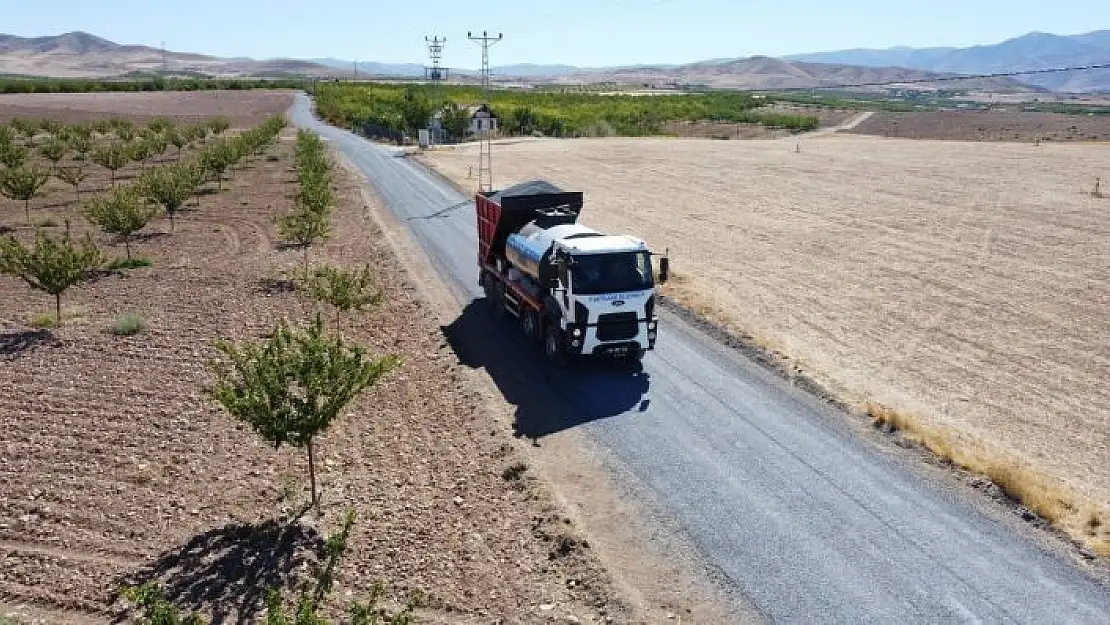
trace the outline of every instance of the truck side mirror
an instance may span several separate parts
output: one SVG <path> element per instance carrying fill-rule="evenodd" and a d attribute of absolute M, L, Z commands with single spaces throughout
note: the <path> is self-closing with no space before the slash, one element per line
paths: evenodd
<path fill-rule="evenodd" d="M 660 258 L 659 265 L 659 271 L 658 280 L 660 284 L 667 282 L 669 275 L 669 257 L 665 256 Z"/>

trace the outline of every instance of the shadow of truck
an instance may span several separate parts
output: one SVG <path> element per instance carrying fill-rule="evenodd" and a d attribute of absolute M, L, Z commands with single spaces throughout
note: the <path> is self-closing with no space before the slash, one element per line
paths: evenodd
<path fill-rule="evenodd" d="M 452 348 L 462 363 L 468 367 L 485 369 L 507 401 L 515 406 L 514 434 L 537 442 L 541 437 L 594 421 L 646 408 L 649 376 L 640 363 L 583 360 L 561 370 L 554 368 L 545 361 L 538 347 L 530 345 L 513 318 L 495 318 L 487 299 L 472 300 L 456 320 L 442 330 Z"/>

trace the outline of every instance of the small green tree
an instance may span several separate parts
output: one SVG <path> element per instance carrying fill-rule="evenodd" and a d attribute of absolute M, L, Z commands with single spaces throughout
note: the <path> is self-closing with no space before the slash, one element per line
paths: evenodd
<path fill-rule="evenodd" d="M 315 300 L 329 304 L 336 310 L 335 328 L 338 332 L 342 315 L 355 311 L 362 311 L 378 304 L 382 299 L 382 293 L 374 285 L 374 278 L 370 265 L 364 265 L 360 270 L 348 271 L 330 266 L 325 266 L 315 269 L 307 281 L 308 292 Z"/>
<path fill-rule="evenodd" d="M 64 158 L 68 148 L 67 144 L 63 141 L 55 138 L 50 140 L 39 147 L 39 154 L 51 162 L 51 175 L 56 171 L 59 162 Z"/>
<path fill-rule="evenodd" d="M 91 123 L 89 127 L 94 132 L 102 136 L 105 136 L 113 131 L 114 126 L 111 120 L 107 119 L 98 119 Z"/>
<path fill-rule="evenodd" d="M 429 100 L 420 92 L 410 87 L 406 89 L 399 105 L 404 130 L 411 135 L 415 135 L 419 129 L 427 127 L 433 111 L 433 107 Z"/>
<path fill-rule="evenodd" d="M 221 116 L 209 120 L 208 127 L 214 135 L 219 136 L 228 130 L 231 126 L 230 121 L 226 118 Z"/>
<path fill-rule="evenodd" d="M 89 152 L 92 150 L 93 145 L 91 137 L 78 135 L 70 137 L 70 146 L 75 153 L 74 160 L 85 161 L 88 157 Z"/>
<path fill-rule="evenodd" d="M 40 125 L 38 121 L 32 120 L 26 120 L 18 118 L 14 118 L 9 123 L 10 127 L 19 134 L 24 137 L 25 142 L 28 147 L 34 147 L 34 139 L 40 129 Z"/>
<path fill-rule="evenodd" d="M 66 126 L 62 123 L 53 119 L 42 119 L 39 123 L 39 127 L 45 132 L 56 138 L 62 138 L 58 135 L 63 135 L 66 130 Z"/>
<path fill-rule="evenodd" d="M 167 132 L 166 136 L 168 143 L 176 148 L 177 152 L 177 160 L 180 160 L 183 148 L 189 144 L 190 140 L 186 133 L 180 129 L 176 128 L 172 128 Z"/>
<path fill-rule="evenodd" d="M 136 133 L 135 127 L 132 121 L 119 118 L 113 118 L 111 124 L 115 135 L 121 142 L 128 143 L 135 139 Z"/>
<path fill-rule="evenodd" d="M 200 162 L 204 169 L 214 177 L 218 184 L 218 188 L 222 189 L 222 182 L 224 173 L 229 169 L 236 159 L 235 151 L 229 143 L 223 139 L 210 145 L 200 154 Z"/>
<path fill-rule="evenodd" d="M 50 178 L 49 173 L 36 166 L 29 168 L 8 169 L 0 171 L 0 193 L 12 200 L 23 201 L 27 220 L 30 224 L 29 204 L 31 200 L 38 195 Z"/>
<path fill-rule="evenodd" d="M 92 198 L 88 201 L 85 214 L 90 221 L 98 226 L 106 233 L 118 236 L 124 242 L 128 261 L 131 259 L 130 241 L 133 234 L 145 227 L 159 212 L 158 206 L 144 202 L 140 193 L 135 187 L 126 186 L 116 188 L 106 193 Z"/>
<path fill-rule="evenodd" d="M 141 169 L 145 171 L 147 164 L 153 153 L 151 142 L 145 139 L 140 139 L 128 145 L 128 156 L 131 161 L 140 163 Z"/>
<path fill-rule="evenodd" d="M 70 166 L 57 168 L 55 172 L 55 177 L 74 188 L 77 202 L 81 201 L 80 190 L 80 184 L 88 177 L 82 165 L 74 165 Z"/>
<path fill-rule="evenodd" d="M 28 149 L 22 146 L 12 143 L 4 144 L 0 143 L 0 163 L 9 169 L 14 169 L 22 167 L 26 161 L 29 153 Z"/>
<path fill-rule="evenodd" d="M 314 464 L 314 438 L 327 430 L 352 400 L 400 363 L 391 355 L 376 359 L 370 358 L 361 347 L 346 345 L 339 336 L 329 336 L 324 329 L 322 320 L 318 314 L 313 323 L 303 330 L 292 330 L 283 322 L 276 327 L 270 339 L 260 343 L 249 343 L 239 346 L 226 341 L 217 342 L 216 347 L 225 358 L 212 365 L 218 382 L 207 392 L 234 417 L 246 423 L 275 448 L 286 444 L 306 448 L 313 506 L 318 503 Z"/>
<path fill-rule="evenodd" d="M 164 134 L 176 128 L 175 123 L 171 119 L 164 117 L 157 117 L 149 122 L 147 125 L 147 129 L 157 134 Z"/>
<path fill-rule="evenodd" d="M 114 187 L 116 180 L 116 172 L 126 166 L 130 161 L 130 152 L 125 144 L 114 143 L 98 148 L 93 154 L 93 162 L 109 170 L 111 183 Z"/>
<path fill-rule="evenodd" d="M 279 220 L 277 225 L 279 237 L 288 244 L 301 248 L 303 252 L 304 272 L 308 274 L 309 264 L 309 248 L 318 241 L 330 235 L 330 228 L 327 215 L 315 211 L 303 209 L 292 214 L 283 217 Z"/>
<path fill-rule="evenodd" d="M 0 147 L 8 146 L 14 143 L 15 134 L 11 127 L 7 125 L 0 125 Z"/>
<path fill-rule="evenodd" d="M 174 164 L 149 170 L 138 180 L 138 185 L 144 195 L 161 206 L 166 212 L 171 222 L 171 231 L 175 231 L 174 217 L 194 191 L 191 175 L 185 166 Z"/>
<path fill-rule="evenodd" d="M 103 264 L 104 258 L 90 236 L 86 236 L 80 246 L 76 246 L 70 238 L 68 233 L 60 239 L 53 238 L 41 231 L 37 231 L 35 247 L 31 248 L 24 247 L 13 236 L 0 241 L 0 273 L 16 276 L 33 288 L 55 297 L 57 322 L 61 325 L 61 295 L 69 288 L 88 278 L 92 272 Z"/>
<path fill-rule="evenodd" d="M 471 121 L 469 113 L 466 108 L 454 103 L 449 102 L 441 109 L 440 118 L 442 126 L 449 140 L 455 141 L 459 141 L 465 138 L 469 132 Z"/>
<path fill-rule="evenodd" d="M 200 616 L 193 614 L 182 615 L 179 610 L 168 601 L 161 586 L 153 582 L 149 582 L 140 586 L 126 588 L 121 592 L 122 596 L 135 604 L 141 611 L 141 615 L 138 620 L 139 625 L 203 625 L 203 621 Z"/>

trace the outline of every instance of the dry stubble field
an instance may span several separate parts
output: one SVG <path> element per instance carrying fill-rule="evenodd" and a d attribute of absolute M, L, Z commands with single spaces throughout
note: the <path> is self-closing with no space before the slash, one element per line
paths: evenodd
<path fill-rule="evenodd" d="M 13 613 L 19 623 L 103 623 L 115 618 L 121 606 L 113 600 L 121 584 L 157 578 L 178 604 L 216 617 L 216 622 L 255 622 L 266 586 L 293 583 L 347 508 L 360 515 L 333 594 L 332 609 L 368 595 L 376 579 L 391 583 L 394 598 L 419 589 L 430 597 L 417 623 L 529 623 L 574 616 L 585 622 L 626 619 L 593 552 L 555 505 L 546 487 L 528 469 L 507 479 L 504 470 L 520 461 L 505 420 L 473 386 L 387 245 L 352 177 L 342 176 L 332 239 L 312 252 L 313 263 L 374 266 L 386 301 L 379 309 L 349 318 L 345 334 L 374 353 L 399 353 L 404 364 L 353 405 L 316 447 L 324 513 L 287 526 L 281 517 L 306 500 L 307 477 L 303 451 L 272 448 L 234 422 L 203 395 L 214 338 L 254 339 L 266 334 L 280 318 L 302 322 L 313 308 L 282 281 L 301 260 L 299 251 L 277 251 L 273 217 L 293 207 L 292 129 L 268 158 L 258 159 L 177 219 L 174 233 L 164 218 L 153 223 L 133 251 L 154 261 L 152 267 L 112 273 L 70 290 L 63 299 L 65 325 L 51 332 L 28 327 L 37 314 L 52 310 L 51 299 L 10 277 L 0 275 L 0 616 Z M 72 219 L 75 234 L 92 231 L 72 203 L 72 190 L 56 182 L 31 206 L 34 221 Z M 7 201 L 0 205 L 0 228 L 23 241 L 33 238 L 21 205 Z M 114 337 L 106 328 L 123 312 L 141 313 L 150 327 L 134 337 Z M 287 107 L 288 96 L 259 111 L 235 116 L 240 122 Z M 92 165 L 89 189 L 108 186 L 107 174 Z M 110 257 L 122 256 L 124 248 L 93 232 Z M 189 116 L 230 112 L 220 104 L 183 111 Z M 140 94 L 123 112 L 150 108 Z M 137 168 L 130 165 L 121 178 L 132 179 Z"/>
<path fill-rule="evenodd" d="M 669 246 L 678 278 L 666 289 L 681 301 L 755 339 L 850 402 L 914 427 L 935 450 L 1022 491 L 1028 503 L 1095 548 L 1110 554 L 1110 247 L 1110 200 L 1090 196 L 1096 175 L 1110 182 L 1110 148 L 1099 146 L 932 142 L 840 135 L 797 141 L 720 142 L 654 139 L 535 140 L 495 146 L 494 175 L 499 186 L 538 176 L 587 193 L 584 221 L 605 231 L 625 231 L 644 237 L 657 251 Z M 468 189 L 467 169 L 477 162 L 476 145 L 426 152 L 426 160 Z"/>

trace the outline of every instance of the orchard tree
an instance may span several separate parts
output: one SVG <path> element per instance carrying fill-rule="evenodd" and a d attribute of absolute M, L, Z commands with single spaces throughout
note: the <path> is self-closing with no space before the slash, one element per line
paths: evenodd
<path fill-rule="evenodd" d="M 355 311 L 363 311 L 380 303 L 383 297 L 381 291 L 375 287 L 370 265 L 365 265 L 360 270 L 348 271 L 330 266 L 317 268 L 308 280 L 308 291 L 315 300 L 329 304 L 336 310 L 335 327 L 338 332 L 342 315 Z"/>
<path fill-rule="evenodd" d="M 175 147 L 177 151 L 177 160 L 180 160 L 183 148 L 189 144 L 190 140 L 186 133 L 180 129 L 176 128 L 172 128 L 167 131 L 166 138 L 169 144 Z"/>
<path fill-rule="evenodd" d="M 133 122 L 125 119 L 117 118 L 113 118 L 110 122 L 113 132 L 118 139 L 126 143 L 134 140 L 136 133 Z"/>
<path fill-rule="evenodd" d="M 141 139 L 131 143 L 128 147 L 128 157 L 131 161 L 140 163 L 141 168 L 145 171 L 148 161 L 154 152 L 151 143 L 145 139 Z"/>
<path fill-rule="evenodd" d="M 218 184 L 218 188 L 222 190 L 222 182 L 224 173 L 229 169 L 236 159 L 235 151 L 229 143 L 225 140 L 221 140 L 208 146 L 200 155 L 200 161 L 204 169 L 213 175 Z"/>
<path fill-rule="evenodd" d="M 123 186 L 88 200 L 85 213 L 87 218 L 107 233 L 118 236 L 124 243 L 128 260 L 131 260 L 130 240 L 133 234 L 145 227 L 159 213 L 159 207 L 145 202 L 140 194 L 133 186 Z"/>
<path fill-rule="evenodd" d="M 0 164 L 9 169 L 16 169 L 22 167 L 26 161 L 29 153 L 27 148 L 13 143 L 0 143 Z"/>
<path fill-rule="evenodd" d="M 83 161 L 87 159 L 89 153 L 92 149 L 93 146 L 91 137 L 76 135 L 70 138 L 69 144 L 75 153 L 74 160 Z"/>
<path fill-rule="evenodd" d="M 225 117 L 221 117 L 212 118 L 208 123 L 208 127 L 214 135 L 219 136 L 221 135 L 230 128 L 230 121 Z"/>
<path fill-rule="evenodd" d="M 313 506 L 318 503 L 315 474 L 314 439 L 325 432 L 350 402 L 399 364 L 397 357 L 370 358 L 362 347 L 346 345 L 338 335 L 330 336 L 325 332 L 320 315 L 316 315 L 314 322 L 305 329 L 291 329 L 283 322 L 277 326 L 269 339 L 264 342 L 236 345 L 222 340 L 215 345 L 224 358 L 212 365 L 218 382 L 207 392 L 233 417 L 247 424 L 265 440 L 278 448 L 285 444 L 306 448 Z"/>
<path fill-rule="evenodd" d="M 109 170 L 111 183 L 114 187 L 116 179 L 116 172 L 126 166 L 130 161 L 130 152 L 126 145 L 113 142 L 109 145 L 98 148 L 93 154 L 93 162 Z"/>
<path fill-rule="evenodd" d="M 0 125 L 0 148 L 12 145 L 15 139 L 15 133 L 9 125 Z"/>
<path fill-rule="evenodd" d="M 75 192 L 77 202 L 81 201 L 80 190 L 80 184 L 88 177 L 83 165 L 75 165 L 71 166 L 57 168 L 54 175 L 63 182 L 73 187 Z"/>
<path fill-rule="evenodd" d="M 329 236 L 330 230 L 327 215 L 310 210 L 304 209 L 281 218 L 277 225 L 279 237 L 289 245 L 301 248 L 303 252 L 304 272 L 308 274 L 309 264 L 309 248 L 317 242 Z"/>
<path fill-rule="evenodd" d="M 13 236 L 0 241 L 0 273 L 8 274 L 22 279 L 32 288 L 54 296 L 56 308 L 56 322 L 61 325 L 61 295 L 69 288 L 89 278 L 92 272 L 100 267 L 104 261 L 103 256 L 88 234 L 79 247 L 69 237 L 68 233 L 60 239 L 56 239 L 39 230 L 36 235 L 36 242 L 33 248 L 24 247 Z"/>
<path fill-rule="evenodd" d="M 39 150 L 40 155 L 51 162 L 51 173 L 53 174 L 56 170 L 59 162 L 64 158 L 67 151 L 67 146 L 65 142 L 59 139 L 54 138 L 42 145 Z"/>
<path fill-rule="evenodd" d="M 31 120 L 25 120 L 18 118 L 10 120 L 9 124 L 13 130 L 24 137 L 25 143 L 28 147 L 34 147 L 34 138 L 39 131 L 40 125 L 37 121 Z"/>
<path fill-rule="evenodd" d="M 175 230 L 174 217 L 193 192 L 195 187 L 185 166 L 175 164 L 164 166 L 150 170 L 140 177 L 138 185 L 143 195 L 160 205 L 166 212 L 171 222 L 171 231 Z"/>
<path fill-rule="evenodd" d="M 39 194 L 50 178 L 50 174 L 36 166 L 29 168 L 24 168 L 0 170 L 0 193 L 12 200 L 23 201 L 27 220 L 30 224 L 29 203 Z"/>

